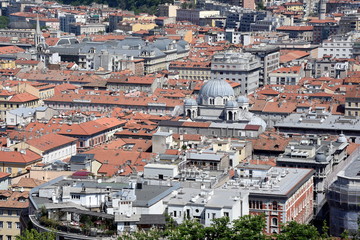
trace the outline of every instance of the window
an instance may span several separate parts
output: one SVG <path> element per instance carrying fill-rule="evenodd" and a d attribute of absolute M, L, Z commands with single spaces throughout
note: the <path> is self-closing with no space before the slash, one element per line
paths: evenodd
<path fill-rule="evenodd" d="M 12 210 L 8 210 L 8 215 L 11 216 L 12 214 Z"/>
<path fill-rule="evenodd" d="M 20 222 L 16 222 L 16 228 L 19 229 L 20 229 Z"/>
<path fill-rule="evenodd" d="M 12 173 L 12 168 L 11 167 L 7 167 L 7 171 L 5 172 L 9 173 Z"/>
<path fill-rule="evenodd" d="M 175 210 L 173 213 L 174 218 L 175 217 L 177 217 L 177 212 Z"/>
<path fill-rule="evenodd" d="M 80 195 L 71 195 L 71 198 L 74 199 L 80 199 Z"/>
<path fill-rule="evenodd" d="M 7 222 L 7 225 L 9 229 L 12 228 L 12 222 Z"/>
<path fill-rule="evenodd" d="M 0 228 L 3 228 L 3 221 L 0 221 Z"/>
<path fill-rule="evenodd" d="M 278 226 L 278 219 L 276 218 L 272 218 L 272 225 L 274 226 Z"/>
<path fill-rule="evenodd" d="M 229 217 L 229 212 L 224 212 L 224 217 Z"/>
<path fill-rule="evenodd" d="M 3 211 L 4 210 L 0 209 L 0 215 L 3 215 Z"/>
<path fill-rule="evenodd" d="M 273 210 L 278 210 L 278 203 L 275 201 L 274 200 L 272 206 L 273 204 L 272 208 L 273 206 Z"/>
<path fill-rule="evenodd" d="M 12 236 L 7 236 L 7 240 L 12 240 Z"/>

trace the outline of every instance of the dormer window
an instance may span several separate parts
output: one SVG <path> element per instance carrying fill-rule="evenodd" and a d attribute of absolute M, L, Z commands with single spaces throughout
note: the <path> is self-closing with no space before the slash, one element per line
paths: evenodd
<path fill-rule="evenodd" d="M 3 195 L 0 195 L 0 201 L 6 201 L 7 199 L 7 197 Z"/>

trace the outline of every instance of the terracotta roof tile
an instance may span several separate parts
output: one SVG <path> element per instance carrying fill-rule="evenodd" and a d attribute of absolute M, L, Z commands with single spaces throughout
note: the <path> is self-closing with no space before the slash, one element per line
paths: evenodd
<path fill-rule="evenodd" d="M 77 138 L 74 138 L 61 135 L 53 133 L 49 133 L 51 134 L 44 135 L 38 138 L 34 138 L 26 142 L 31 146 L 44 152 L 47 151 L 67 145 L 71 143 L 75 143 L 77 140 Z"/>

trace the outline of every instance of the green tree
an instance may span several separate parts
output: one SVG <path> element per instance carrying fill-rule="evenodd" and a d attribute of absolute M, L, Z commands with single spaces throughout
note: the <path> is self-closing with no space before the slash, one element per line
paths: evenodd
<path fill-rule="evenodd" d="M 16 235 L 16 240 L 55 240 L 56 238 L 55 233 L 51 232 L 43 232 L 39 233 L 37 230 L 33 229 L 29 230 L 25 230 L 21 235 L 17 236 Z"/>
<path fill-rule="evenodd" d="M 256 5 L 257 10 L 265 10 L 266 9 L 264 5 L 263 1 L 259 1 Z"/>
<path fill-rule="evenodd" d="M 125 234 L 119 237 L 118 240 L 156 240 L 160 239 L 162 235 L 160 231 L 159 230 L 154 228 L 147 231 L 143 231 L 143 230 L 130 234 Z"/>
<path fill-rule="evenodd" d="M 346 240 L 350 239 L 349 236 L 349 231 L 348 230 L 344 230 L 344 232 L 342 232 L 340 236 L 342 238 L 340 239 Z"/>
<path fill-rule="evenodd" d="M 304 224 L 300 224 L 294 221 L 292 221 L 287 223 L 282 226 L 281 233 L 277 235 L 277 240 L 316 240 L 321 239 L 320 235 L 316 228 L 312 225 Z"/>
<path fill-rule="evenodd" d="M 230 227 L 230 222 L 228 217 L 225 217 L 221 218 L 213 219 L 211 226 L 204 229 L 205 231 L 206 239 L 209 240 L 225 240 L 230 239 L 232 230 Z"/>
<path fill-rule="evenodd" d="M 2 29 L 7 28 L 7 27 L 9 23 L 9 18 L 5 16 L 0 16 L 0 28 Z"/>
<path fill-rule="evenodd" d="M 233 224 L 232 239 L 237 240 L 261 240 L 266 238 L 266 237 L 263 232 L 263 231 L 266 225 L 265 219 L 264 215 L 246 215 L 238 219 L 233 221 Z"/>
<path fill-rule="evenodd" d="M 195 219 L 191 219 L 193 220 L 186 220 L 181 224 L 173 230 L 168 233 L 167 239 L 172 240 L 203 240 L 205 237 L 205 230 L 203 225 L 199 223 L 199 221 Z"/>
<path fill-rule="evenodd" d="M 327 222 L 325 219 L 323 222 L 322 231 L 321 238 L 324 239 L 328 239 L 329 237 L 329 226 L 328 228 Z"/>
<path fill-rule="evenodd" d="M 181 6 L 181 9 L 187 9 L 188 7 L 188 3 L 187 2 L 183 2 L 180 6 Z"/>

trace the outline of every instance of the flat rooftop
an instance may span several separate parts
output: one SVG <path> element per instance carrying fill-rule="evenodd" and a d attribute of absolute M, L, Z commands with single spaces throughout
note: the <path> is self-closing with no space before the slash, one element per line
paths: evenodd
<path fill-rule="evenodd" d="M 359 118 L 330 115 L 323 114 L 319 115 L 308 115 L 293 113 L 295 114 L 291 114 L 281 121 L 275 124 L 276 129 L 277 128 L 303 129 L 310 129 L 333 130 L 343 130 L 356 131 L 360 131 L 360 120 Z"/>
<path fill-rule="evenodd" d="M 259 180 L 259 178 L 254 179 L 248 178 L 240 178 L 235 181 L 230 181 L 222 188 L 231 189 L 243 189 L 249 191 L 250 196 L 262 196 L 277 197 L 281 198 L 285 197 L 289 197 L 296 192 L 298 188 L 302 186 L 307 180 L 309 180 L 314 173 L 314 169 L 296 168 L 273 167 L 266 173 L 267 181 Z M 256 167 L 253 168 L 256 169 Z"/>

